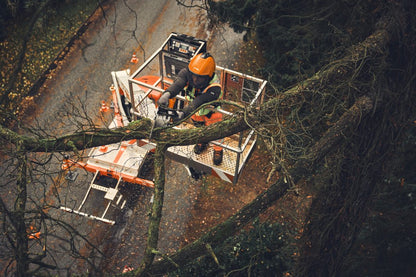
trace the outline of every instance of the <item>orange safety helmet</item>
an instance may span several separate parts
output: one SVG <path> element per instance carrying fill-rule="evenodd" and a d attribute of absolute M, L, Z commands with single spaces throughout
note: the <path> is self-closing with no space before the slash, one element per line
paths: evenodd
<path fill-rule="evenodd" d="M 209 78 L 212 78 L 214 74 L 216 67 L 215 61 L 213 57 L 208 53 L 200 53 L 193 57 L 188 66 L 188 68 L 193 74 L 201 76 L 209 76 Z"/>

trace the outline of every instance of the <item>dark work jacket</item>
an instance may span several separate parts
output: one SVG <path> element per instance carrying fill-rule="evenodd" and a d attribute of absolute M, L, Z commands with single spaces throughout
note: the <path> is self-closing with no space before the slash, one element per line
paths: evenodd
<path fill-rule="evenodd" d="M 215 74 L 203 89 L 194 89 L 192 81 L 192 74 L 187 67 L 181 70 L 178 74 L 174 82 L 166 91 L 170 93 L 170 98 L 172 98 L 179 94 L 183 89 L 185 92 L 185 96 L 191 101 L 183 110 L 186 116 L 199 108 L 202 105 L 216 100 L 220 98 L 222 90 L 220 85 L 212 85 L 213 81 L 218 79 Z"/>

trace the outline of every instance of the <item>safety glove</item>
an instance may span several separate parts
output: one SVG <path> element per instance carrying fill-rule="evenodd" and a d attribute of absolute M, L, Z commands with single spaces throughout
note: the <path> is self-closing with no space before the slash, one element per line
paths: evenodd
<path fill-rule="evenodd" d="M 163 107 L 167 107 L 169 103 L 170 96 L 171 96 L 169 92 L 164 92 L 160 98 L 159 99 L 157 103 L 159 106 Z"/>
<path fill-rule="evenodd" d="M 177 111 L 177 116 L 172 118 L 172 121 L 175 123 L 180 121 L 185 117 L 185 113 L 181 111 Z"/>

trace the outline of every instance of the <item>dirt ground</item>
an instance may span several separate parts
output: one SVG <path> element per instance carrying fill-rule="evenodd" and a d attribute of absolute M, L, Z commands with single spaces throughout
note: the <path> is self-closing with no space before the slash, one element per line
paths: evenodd
<path fill-rule="evenodd" d="M 197 200 L 193 208 L 191 220 L 188 222 L 186 230 L 186 241 L 192 241 L 200 236 L 210 228 L 224 221 L 254 199 L 274 182 L 279 178 L 278 172 L 274 174 L 269 183 L 267 183 L 267 178 L 271 167 L 270 158 L 264 150 L 257 148 L 253 154 L 247 164 L 237 184 L 235 185 L 225 183 L 214 177 L 207 177 L 201 185 L 197 196 Z M 297 194 L 290 192 L 259 217 L 263 221 L 279 222 L 289 228 L 295 233 L 300 233 L 305 212 L 311 201 L 311 196 L 304 191 L 300 190 Z"/>
<path fill-rule="evenodd" d="M 245 205 L 249 203 L 259 194 L 268 188 L 271 183 L 266 182 L 271 166 L 269 157 L 259 144 L 247 164 L 237 184 L 233 185 L 211 176 L 206 176 L 201 180 L 196 181 L 190 178 L 182 165 L 171 161 L 167 161 L 167 177 L 170 181 L 166 184 L 163 216 L 160 227 L 159 251 L 166 254 L 177 250 L 198 238 L 217 224 L 222 222 L 235 213 Z M 124 266 L 128 265 L 134 268 L 139 266 L 146 243 L 147 212 L 150 208 L 151 190 L 141 190 L 137 195 L 135 203 L 125 212 L 114 229 L 102 234 L 103 237 L 112 238 L 106 247 L 106 258 L 101 265 L 107 272 L 120 272 Z M 299 190 L 297 194 L 290 192 L 259 217 L 261 221 L 280 222 L 295 238 L 300 236 L 304 217 L 312 198 L 304 190 Z M 275 182 L 279 177 L 276 172 L 270 182 Z"/>

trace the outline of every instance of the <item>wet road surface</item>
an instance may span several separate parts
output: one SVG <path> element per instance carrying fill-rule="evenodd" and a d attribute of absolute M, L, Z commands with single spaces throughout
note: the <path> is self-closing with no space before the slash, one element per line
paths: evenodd
<path fill-rule="evenodd" d="M 103 12 L 98 10 L 87 31 L 73 47 L 66 59 L 51 76 L 42 89 L 42 103 L 33 125 L 39 125 L 49 134 L 59 135 L 83 128 L 87 116 L 99 123 L 99 108 L 102 100 L 110 101 L 111 72 L 131 67 L 129 61 L 133 52 L 138 56 L 140 64 L 156 50 L 171 32 L 183 33 L 208 41 L 208 50 L 215 56 L 218 65 L 231 68 L 242 37 L 226 28 L 207 30 L 208 22 L 203 11 L 191 10 L 178 6 L 174 0 L 166 1 L 145 0 L 140 1 L 109 1 Z M 111 272 L 119 272 L 124 265 L 138 266 L 146 243 L 147 219 L 152 193 L 151 189 L 136 187 L 127 187 L 130 197 L 127 207 L 119 217 L 116 225 L 112 226 L 51 208 L 50 213 L 73 226 L 99 248 L 95 251 L 82 239 L 76 240 L 76 247 L 94 264 Z M 164 208 L 160 234 L 159 249 L 163 254 L 177 250 L 186 240 L 184 233 L 201 183 L 190 178 L 183 165 L 168 160 Z M 59 177 L 59 171 L 55 174 L 59 184 L 49 187 L 46 192 L 40 192 L 35 189 L 30 192 L 40 199 L 46 194 L 49 201 L 56 206 L 63 205 L 75 207 L 82 198 L 88 186 L 91 174 L 78 170 L 79 175 L 74 183 Z M 56 227 L 55 232 L 56 236 L 49 240 L 51 254 L 61 257 L 55 263 L 66 269 L 64 274 L 81 273 L 92 267 L 86 261 L 69 256 L 67 247 L 59 237 L 67 235 L 63 229 Z M 52 161 L 49 170 L 59 169 L 61 156 L 57 155 Z M 98 210 L 101 208 L 98 201 L 92 206 Z"/>

